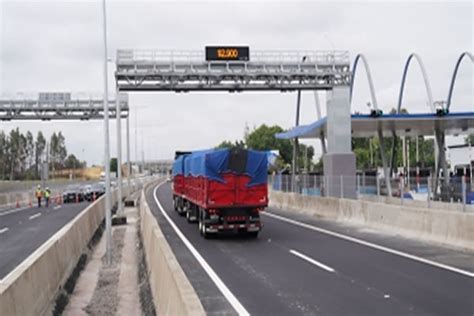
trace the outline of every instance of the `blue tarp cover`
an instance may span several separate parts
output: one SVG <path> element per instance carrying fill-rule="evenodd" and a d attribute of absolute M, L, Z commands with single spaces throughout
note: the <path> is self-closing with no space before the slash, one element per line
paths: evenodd
<path fill-rule="evenodd" d="M 177 157 L 173 164 L 172 168 L 172 172 L 173 176 L 179 175 L 183 174 L 184 170 L 183 167 L 185 166 L 183 165 L 184 157 L 186 155 L 181 155 Z"/>
<path fill-rule="evenodd" d="M 231 171 L 228 166 L 231 149 L 211 149 L 209 150 L 196 151 L 189 154 L 179 156 L 175 161 L 173 165 L 173 175 L 183 174 L 186 176 L 203 176 L 216 181 L 224 183 L 224 181 L 220 174 Z M 244 174 L 252 178 L 248 185 L 249 186 L 266 183 L 267 183 L 267 177 L 268 163 L 267 152 L 247 150 L 247 161 Z"/>

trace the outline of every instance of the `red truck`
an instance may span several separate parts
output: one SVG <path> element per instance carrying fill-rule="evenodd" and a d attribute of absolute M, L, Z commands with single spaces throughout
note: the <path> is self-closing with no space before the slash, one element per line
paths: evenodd
<path fill-rule="evenodd" d="M 268 171 L 267 153 L 258 151 L 236 148 L 232 149 L 216 149 L 182 153 L 177 153 L 173 166 L 173 201 L 175 211 L 185 216 L 189 222 L 198 222 L 200 234 L 206 238 L 222 232 L 229 232 L 244 233 L 251 237 L 257 237 L 262 227 L 259 214 L 268 204 L 267 169 Z"/>

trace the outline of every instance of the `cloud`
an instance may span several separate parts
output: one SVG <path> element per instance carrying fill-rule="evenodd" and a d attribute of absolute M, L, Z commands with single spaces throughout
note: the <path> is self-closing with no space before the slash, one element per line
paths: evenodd
<path fill-rule="evenodd" d="M 202 51 L 207 44 L 247 44 L 251 50 L 261 49 L 306 50 L 347 49 L 353 58 L 358 51 L 365 53 L 369 61 L 380 106 L 386 111 L 396 105 L 403 66 L 409 54 L 415 51 L 422 56 L 430 79 L 435 100 L 445 99 L 455 60 L 462 51 L 472 50 L 472 2 L 321 2 L 265 1 L 261 2 L 201 1 L 170 2 L 136 1 L 107 1 L 109 50 L 108 55 L 114 59 L 117 48 L 197 49 Z M 102 65 L 102 26 L 100 1 L 0 1 L 0 94 L 22 91 L 85 91 L 99 93 L 103 90 Z M 132 157 L 135 157 L 135 115 L 138 108 L 138 152 L 144 143 L 147 158 L 171 158 L 175 149 L 212 147 L 225 139 L 233 140 L 242 138 L 245 125 L 278 124 L 287 129 L 294 124 L 296 94 L 246 92 L 241 94 L 215 93 L 192 93 L 181 95 L 170 93 L 135 93 L 131 95 Z M 101 163 L 103 155 L 102 122 L 57 122 L 51 123 L 11 122 L 1 126 L 7 130 L 16 126 L 28 129 L 51 131 L 61 129 L 66 136 L 70 150 L 85 157 L 90 163 Z M 426 97 L 422 79 L 417 65 L 412 65 L 408 78 L 404 103 L 416 112 L 425 110 Z M 453 101 L 458 109 L 465 110 L 472 106 L 472 67 L 464 61 L 456 85 Z M 370 98 L 365 76 L 361 66 L 357 75 L 353 110 L 367 111 L 365 104 Z M 301 123 L 313 122 L 316 118 L 313 93 L 303 92 Z M 112 151 L 115 150 L 115 124 L 111 124 Z M 109 70 L 109 87 L 114 88 L 112 63 Z M 324 92 L 320 98 L 324 103 Z"/>

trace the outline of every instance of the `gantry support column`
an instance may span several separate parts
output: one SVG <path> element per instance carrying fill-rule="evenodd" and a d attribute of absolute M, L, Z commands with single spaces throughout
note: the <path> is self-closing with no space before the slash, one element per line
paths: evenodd
<path fill-rule="evenodd" d="M 297 173 L 299 173 L 298 167 L 299 147 L 299 142 L 297 137 L 293 141 L 292 162 L 292 169 L 291 182 L 292 186 L 291 188 L 292 192 L 296 192 L 298 189 L 297 176 L 296 178 Z M 301 90 L 297 90 L 297 95 L 296 118 L 295 127 L 299 126 L 300 115 L 301 95 Z"/>
<path fill-rule="evenodd" d="M 129 124 L 130 117 L 131 116 L 127 115 L 126 122 L 126 148 L 127 168 L 127 181 L 128 193 L 127 198 L 129 198 L 131 194 L 131 172 L 130 153 L 130 122 Z"/>
<path fill-rule="evenodd" d="M 349 86 L 344 86 L 340 87 L 335 87 L 330 91 L 327 92 L 327 136 L 328 144 L 327 148 L 328 152 L 323 156 L 324 170 L 324 174 L 326 178 L 326 196 L 340 197 L 342 195 L 346 198 L 356 198 L 356 161 L 355 156 L 351 150 L 351 124 L 350 101 L 350 90 Z"/>
<path fill-rule="evenodd" d="M 438 150 L 437 163 L 435 178 L 434 188 L 435 196 L 438 192 L 439 172 L 441 168 L 443 172 L 443 180 L 440 187 L 441 187 L 440 193 L 443 200 L 445 198 L 449 198 L 448 194 L 449 180 L 449 173 L 447 165 L 446 157 L 445 144 L 445 135 L 443 131 L 436 125 L 435 130 L 436 141 L 435 145 Z"/>
<path fill-rule="evenodd" d="M 390 177 L 391 172 L 387 166 L 387 162 L 384 151 L 384 143 L 383 134 L 380 126 L 379 125 L 378 129 L 379 147 L 382 161 L 382 165 L 385 179 L 386 183 L 387 191 L 388 196 L 392 197 L 391 179 L 391 175 Z"/>
<path fill-rule="evenodd" d="M 315 90 L 314 93 L 314 97 L 317 115 L 317 120 L 320 120 L 321 118 L 320 102 L 319 100 L 318 91 Z M 325 137 L 323 130 L 320 135 L 320 137 L 322 152 L 323 155 L 327 153 Z"/>

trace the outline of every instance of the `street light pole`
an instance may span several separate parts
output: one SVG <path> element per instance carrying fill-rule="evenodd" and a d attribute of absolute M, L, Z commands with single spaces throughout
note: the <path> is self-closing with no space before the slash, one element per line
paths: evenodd
<path fill-rule="evenodd" d="M 117 201 L 118 207 L 117 211 L 119 215 L 123 215 L 122 190 L 122 160 L 121 155 L 122 151 L 121 144 L 121 108 L 119 94 L 119 90 L 120 89 L 116 88 L 116 118 L 117 140 L 117 164 L 118 188 Z"/>
<path fill-rule="evenodd" d="M 104 80 L 104 162 L 106 189 L 105 207 L 106 229 L 105 233 L 106 237 L 106 258 L 107 264 L 111 265 L 111 198 L 110 175 L 109 131 L 109 116 L 108 93 L 108 80 L 107 35 L 106 6 L 106 1 L 102 0 L 103 10 L 103 38 L 104 58 L 103 62 Z"/>

